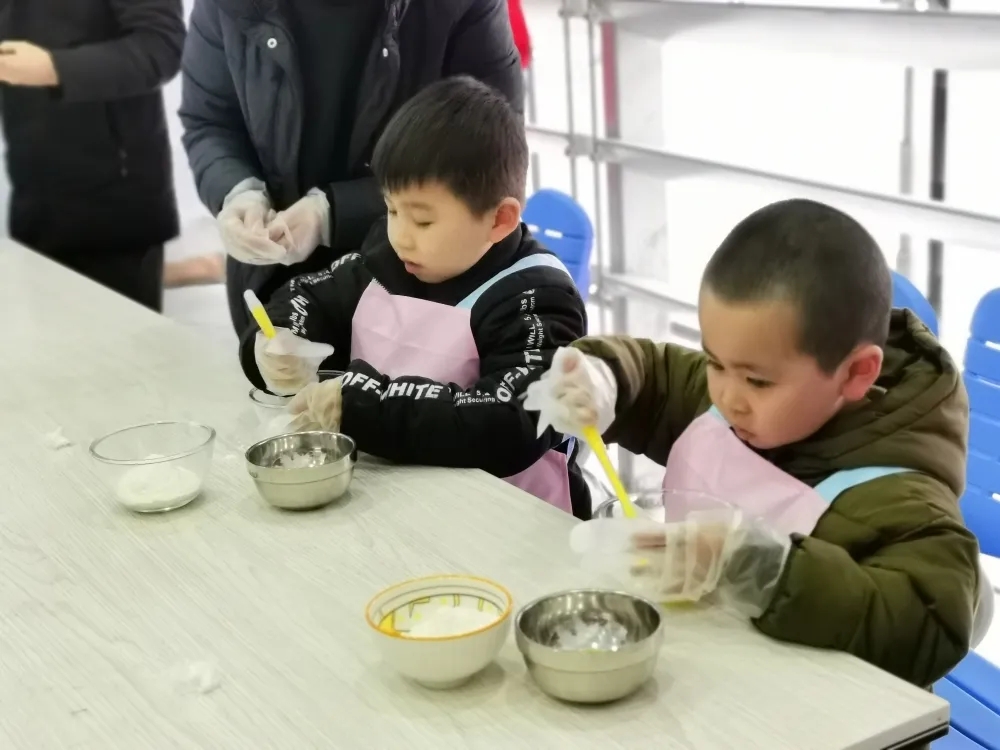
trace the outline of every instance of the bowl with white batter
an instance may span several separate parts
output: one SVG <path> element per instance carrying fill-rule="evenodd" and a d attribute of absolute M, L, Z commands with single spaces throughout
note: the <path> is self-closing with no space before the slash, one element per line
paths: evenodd
<path fill-rule="evenodd" d="M 513 599 L 508 590 L 494 581 L 469 575 L 436 575 L 405 581 L 387 588 L 375 595 L 366 608 L 366 621 L 373 630 L 384 660 L 402 675 L 429 688 L 446 689 L 460 686 L 494 661 L 510 634 Z"/>
<path fill-rule="evenodd" d="M 90 452 L 115 498 L 127 509 L 140 513 L 156 513 L 170 511 L 187 505 L 200 495 L 211 466 L 216 434 L 213 428 L 192 422 L 165 421 L 138 425 L 118 430 L 96 440 L 90 446 Z"/>

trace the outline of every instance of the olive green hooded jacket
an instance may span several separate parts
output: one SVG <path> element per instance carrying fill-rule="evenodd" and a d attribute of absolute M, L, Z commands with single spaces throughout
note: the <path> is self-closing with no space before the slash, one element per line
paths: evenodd
<path fill-rule="evenodd" d="M 938 342 L 911 313 L 897 310 L 893 314 L 882 372 L 866 400 L 841 412 L 810 438 L 762 454 L 776 466 L 812 487 L 838 470 L 870 466 L 896 466 L 914 470 L 876 479 L 848 490 L 835 500 L 809 537 L 795 538 L 774 599 L 755 625 L 763 633 L 782 640 L 848 652 L 924 688 L 946 674 L 968 653 L 978 586 L 978 544 L 962 522 L 957 502 L 964 485 L 968 424 L 968 402 L 958 368 Z M 675 346 L 625 338 L 596 338 L 579 340 L 574 346 L 607 362 L 618 382 L 616 418 L 606 438 L 664 465 L 675 440 L 694 419 L 710 408 L 704 354 Z"/>

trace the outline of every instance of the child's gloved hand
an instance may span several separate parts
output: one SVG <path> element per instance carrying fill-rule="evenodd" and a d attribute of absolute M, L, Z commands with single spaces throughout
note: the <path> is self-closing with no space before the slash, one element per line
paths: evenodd
<path fill-rule="evenodd" d="M 292 429 L 296 431 L 323 430 L 336 432 L 340 430 L 342 414 L 342 376 L 334 379 L 309 384 L 298 393 L 288 405 L 288 410 L 292 417 Z"/>
<path fill-rule="evenodd" d="M 527 388 L 524 409 L 539 412 L 538 425 L 539 436 L 549 426 L 561 433 L 581 437 L 584 428 L 595 425 L 600 434 L 604 434 L 614 421 L 617 396 L 617 385 L 610 367 L 600 359 L 586 355 L 574 348 L 559 348 L 554 356 L 550 369 Z"/>
<path fill-rule="evenodd" d="M 596 519 L 574 527 L 570 544 L 589 564 L 628 576 L 631 586 L 644 595 L 665 603 L 692 602 L 714 595 L 721 603 L 752 617 L 760 616 L 769 604 L 780 580 L 783 567 L 791 546 L 791 538 L 745 516 L 735 507 L 690 511 L 682 520 L 664 524 L 642 519 Z"/>
<path fill-rule="evenodd" d="M 279 395 L 294 395 L 310 384 L 318 381 L 318 371 L 322 361 L 334 353 L 333 346 L 312 342 L 295 336 L 290 330 L 283 328 L 275 328 L 276 336 L 269 340 L 260 333 L 256 336 L 254 349 L 256 364 L 268 390 Z"/>
<path fill-rule="evenodd" d="M 682 521 L 664 524 L 660 530 L 642 530 L 632 536 L 631 543 L 636 560 L 631 572 L 645 587 L 652 583 L 662 602 L 698 601 L 715 592 L 721 602 L 752 617 L 761 615 L 772 599 L 791 545 L 791 538 L 745 517 L 738 509 L 719 509 L 692 512 Z"/>

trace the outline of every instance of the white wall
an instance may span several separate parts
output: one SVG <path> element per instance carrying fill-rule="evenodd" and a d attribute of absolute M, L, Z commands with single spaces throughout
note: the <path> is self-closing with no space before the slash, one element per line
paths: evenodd
<path fill-rule="evenodd" d="M 757 48 L 668 42 L 663 73 L 664 145 L 669 149 L 891 194 L 899 188 L 899 150 L 903 113 L 903 69 L 897 66 L 818 55 L 797 55 Z M 1000 73 L 952 73 L 948 129 L 947 200 L 953 205 L 1000 214 L 1000 110 L 991 107 L 1000 86 Z M 692 177 L 669 184 L 664 212 L 671 282 L 694 294 L 704 263 L 720 239 L 741 217 L 767 202 L 789 196 L 752 189 L 710 177 Z M 1000 252 L 950 245 L 946 247 L 942 339 L 960 359 L 974 304 L 987 289 L 1000 285 Z M 539 89 L 540 124 L 566 128 L 562 26 L 553 0 L 526 0 L 536 51 L 535 74 Z M 916 196 L 928 198 L 931 71 L 919 70 L 916 82 Z M 577 129 L 590 132 L 590 107 L 586 81 L 588 58 L 585 25 L 575 24 L 572 42 Z M 876 236 L 891 261 L 899 248 L 898 230 L 875 215 L 857 215 Z M 559 153 L 544 151 L 543 183 L 568 190 L 569 172 Z M 926 277 L 926 237 L 914 237 L 914 272 L 919 286 Z M 960 11 L 1000 12 L 993 0 L 953 0 L 953 8 Z M 581 160 L 580 200 L 592 204 L 589 166 Z M 813 0 L 810 5 L 881 6 L 880 0 Z"/>

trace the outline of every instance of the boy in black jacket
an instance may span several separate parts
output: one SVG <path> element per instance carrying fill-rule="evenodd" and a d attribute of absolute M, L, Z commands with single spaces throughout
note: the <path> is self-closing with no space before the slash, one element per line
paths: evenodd
<path fill-rule="evenodd" d="M 274 325 L 287 330 L 269 342 L 252 327 L 243 337 L 240 355 L 245 373 L 259 387 L 296 395 L 290 406 L 297 428 L 339 430 L 354 437 L 361 451 L 399 462 L 482 469 L 582 518 L 590 517 L 590 496 L 573 459 L 573 445 L 551 429 L 537 435 L 537 419 L 523 409 L 519 396 L 547 368 L 555 351 L 586 334 L 585 305 L 563 265 L 533 239 L 520 220 L 529 154 L 522 120 L 502 96 L 472 78 L 460 77 L 434 83 L 408 102 L 390 121 L 376 146 L 371 166 L 384 191 L 389 216 L 375 225 L 360 253 L 342 257 L 327 270 L 298 277 L 273 296 L 267 308 Z M 322 367 L 347 370 L 344 377 L 318 383 L 315 366 L 281 348 L 290 335 L 334 346 L 334 353 Z"/>

